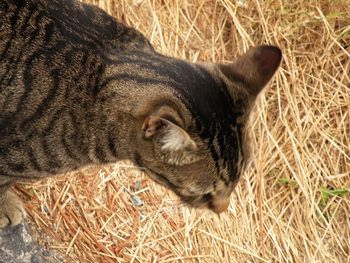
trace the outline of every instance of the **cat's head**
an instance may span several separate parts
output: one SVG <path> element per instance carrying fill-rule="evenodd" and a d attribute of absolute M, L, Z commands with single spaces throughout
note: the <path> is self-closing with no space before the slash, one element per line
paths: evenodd
<path fill-rule="evenodd" d="M 174 85 L 170 85 L 177 100 L 165 99 L 150 104 L 146 114 L 142 115 L 138 128 L 134 161 L 145 168 L 148 175 L 157 182 L 171 189 L 186 203 L 193 207 L 206 207 L 217 213 L 226 210 L 229 204 L 229 198 L 243 171 L 249 158 L 249 136 L 246 128 L 251 110 L 257 96 L 272 77 L 279 66 L 281 59 L 281 51 L 277 47 L 267 46 L 260 46 L 253 48 L 230 64 L 191 64 L 182 61 L 169 59 L 164 64 L 163 74 L 167 72 Z"/>

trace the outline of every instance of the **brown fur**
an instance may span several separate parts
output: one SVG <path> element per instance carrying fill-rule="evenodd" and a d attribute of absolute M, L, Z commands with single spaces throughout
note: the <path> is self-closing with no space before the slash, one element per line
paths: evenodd
<path fill-rule="evenodd" d="M 112 163 L 122 159 L 131 159 L 137 164 L 144 167 L 151 178 L 174 191 L 184 202 L 195 207 L 207 207 L 218 213 L 226 209 L 230 195 L 240 176 L 249 158 L 249 139 L 247 127 L 250 112 L 256 97 L 278 68 L 281 58 L 280 49 L 270 46 L 261 46 L 252 49 L 231 64 L 225 65 L 209 63 L 194 64 L 158 54 L 139 31 L 124 26 L 96 7 L 69 0 L 61 1 L 30 0 L 26 1 L 0 0 L 0 110 L 0 226 L 18 224 L 22 218 L 23 210 L 17 198 L 6 190 L 14 181 L 46 177 L 75 170 L 88 165 Z"/>

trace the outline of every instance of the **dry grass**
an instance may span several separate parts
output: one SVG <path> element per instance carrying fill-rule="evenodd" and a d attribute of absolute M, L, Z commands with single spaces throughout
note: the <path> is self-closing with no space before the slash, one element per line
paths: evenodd
<path fill-rule="evenodd" d="M 129 164 L 123 163 L 110 167 L 86 171 L 37 183 L 31 186 L 18 185 L 17 189 L 25 200 L 29 218 L 44 232 L 54 239 L 49 245 L 66 256 L 67 262 L 350 262 L 350 195 L 347 190 L 350 186 L 350 27 L 349 0 L 329 1 L 325 0 L 303 1 L 273 0 L 269 1 L 233 0 L 102 0 L 93 2 L 118 18 L 142 31 L 160 52 L 190 60 L 229 61 L 250 46 L 261 43 L 273 43 L 283 48 L 284 58 L 282 67 L 259 102 L 253 122 L 254 138 L 256 142 L 256 157 L 251 168 L 246 172 L 232 197 L 229 212 L 219 218 L 210 212 L 190 210 L 180 205 L 176 197 L 149 180 Z M 131 200 L 132 196 L 140 198 L 144 204 L 138 208 Z"/>

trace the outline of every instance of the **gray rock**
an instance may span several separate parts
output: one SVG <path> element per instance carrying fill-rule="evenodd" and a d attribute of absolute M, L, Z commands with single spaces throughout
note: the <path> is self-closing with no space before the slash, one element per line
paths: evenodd
<path fill-rule="evenodd" d="M 0 230 L 0 263 L 48 263 L 46 262 L 54 263 L 58 263 L 63 262 L 60 258 L 54 255 L 49 251 L 42 247 L 36 244 L 29 232 L 28 227 L 23 223 L 13 227 L 8 226 Z"/>

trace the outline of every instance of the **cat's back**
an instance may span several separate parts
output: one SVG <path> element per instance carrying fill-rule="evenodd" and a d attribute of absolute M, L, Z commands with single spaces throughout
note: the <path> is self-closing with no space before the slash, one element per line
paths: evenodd
<path fill-rule="evenodd" d="M 99 37 L 93 30 L 100 30 L 92 25 L 86 17 L 85 23 L 79 23 L 84 17 L 84 6 L 74 1 L 10 0 L 0 0 L 0 7 L 0 131 L 3 137 L 12 126 L 24 121 L 29 124 L 31 117 L 41 115 L 44 110 L 50 111 L 50 107 L 57 107 L 57 99 L 64 103 L 69 103 L 62 96 L 64 90 L 69 88 L 76 75 L 80 73 L 83 77 L 84 63 L 89 65 L 99 63 L 100 59 L 97 54 L 98 47 L 102 47 L 104 39 L 112 36 L 104 34 L 109 29 L 99 31 Z M 92 33 L 87 31 L 90 26 Z M 26 128 L 23 124 L 22 131 Z"/>
<path fill-rule="evenodd" d="M 0 0 L 0 132 L 4 133 L 5 128 L 9 128 L 11 123 L 20 121 L 24 130 L 32 121 L 32 117 L 41 118 L 45 111 L 53 113 L 58 109 L 64 107 L 69 108 L 73 103 L 76 107 L 84 103 L 88 105 L 89 96 L 93 94 L 101 79 L 104 69 L 104 51 L 111 49 L 118 54 L 124 49 L 137 48 L 150 48 L 148 41 L 136 30 L 123 26 L 105 12 L 97 7 L 72 0 Z"/>
<path fill-rule="evenodd" d="M 124 28 L 104 12 L 98 8 L 75 1 L 61 0 L 0 0 L 0 169 L 2 173 L 7 169 L 5 163 L 9 160 L 16 163 L 24 163 L 14 169 L 20 171 L 20 167 L 24 167 L 31 154 L 35 153 L 39 156 L 49 156 L 53 149 L 49 149 L 48 145 L 57 145 L 64 130 L 68 130 L 67 134 L 72 134 L 73 124 L 77 127 L 85 127 L 84 121 L 89 114 L 94 94 L 103 76 L 104 68 L 103 53 L 106 48 L 117 48 L 118 39 L 123 32 Z M 79 136 L 77 144 L 82 144 L 83 140 Z M 51 164 L 46 167 L 60 167 L 60 165 Z M 38 147 L 42 153 L 35 152 Z"/>
<path fill-rule="evenodd" d="M 9 45 L 8 39 L 14 39 L 24 41 L 42 40 L 40 44 L 47 44 L 51 38 L 64 39 L 68 44 L 81 45 L 93 49 L 104 49 L 109 48 L 117 50 L 134 46 L 141 49 L 146 48 L 152 48 L 147 39 L 139 32 L 118 22 L 114 18 L 98 7 L 93 5 L 82 3 L 76 0 L 0 0 L 0 18 L 1 24 L 0 55 L 3 54 L 5 46 Z M 12 46 L 17 43 L 10 42 Z"/>
<path fill-rule="evenodd" d="M 73 0 L 0 0 L 1 25 L 1 44 L 6 40 L 4 37 L 10 35 L 11 38 L 29 37 L 30 38 L 45 37 L 47 41 L 56 34 L 68 41 L 77 44 L 84 44 L 92 48 L 97 47 L 102 47 L 107 40 L 116 40 L 123 32 L 123 26 L 102 10 L 92 5 L 86 4 Z"/>

